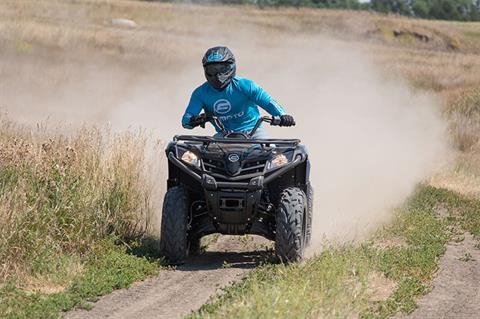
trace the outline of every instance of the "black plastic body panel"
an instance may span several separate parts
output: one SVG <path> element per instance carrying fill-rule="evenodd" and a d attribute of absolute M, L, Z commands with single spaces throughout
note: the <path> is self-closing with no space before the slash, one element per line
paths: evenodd
<path fill-rule="evenodd" d="M 208 142 L 198 141 L 198 137 L 193 137 L 193 144 L 179 144 L 178 136 L 176 141 L 171 142 L 166 149 L 168 160 L 168 176 L 167 187 L 170 188 L 181 184 L 187 188 L 190 194 L 191 202 L 189 237 L 200 237 L 213 233 L 229 234 L 233 235 L 256 234 L 271 239 L 275 239 L 275 211 L 279 198 L 280 193 L 287 187 L 298 187 L 305 191 L 309 173 L 308 155 L 304 147 L 296 140 L 285 141 L 281 146 L 271 145 L 270 140 L 258 148 L 249 146 L 257 141 L 250 141 L 250 143 L 231 143 L 232 147 L 219 146 L 215 148 L 210 145 L 216 140 L 208 137 Z M 207 158 L 219 162 L 226 159 L 231 154 L 237 154 L 242 163 L 239 167 L 248 173 L 240 173 L 234 176 L 225 169 L 221 175 L 223 166 L 214 171 L 206 169 L 203 160 Z M 266 163 L 280 152 L 285 152 L 290 159 L 289 163 L 274 170 L 267 170 Z M 202 159 L 202 166 L 196 167 L 184 163 L 179 157 L 180 153 L 187 150 L 192 152 Z M 261 164 L 257 165 L 263 170 L 251 173 L 245 163 L 255 168 L 257 158 Z"/>

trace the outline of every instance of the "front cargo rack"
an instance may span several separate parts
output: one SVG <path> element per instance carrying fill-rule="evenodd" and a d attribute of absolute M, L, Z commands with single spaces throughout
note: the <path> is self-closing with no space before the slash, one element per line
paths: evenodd
<path fill-rule="evenodd" d="M 207 144 L 213 143 L 230 144 L 261 144 L 267 145 L 271 144 L 292 146 L 296 146 L 302 142 L 298 139 L 254 139 L 232 138 L 223 138 L 205 136 L 185 135 L 175 135 L 173 138 L 174 141 L 182 141 L 197 142 Z"/>

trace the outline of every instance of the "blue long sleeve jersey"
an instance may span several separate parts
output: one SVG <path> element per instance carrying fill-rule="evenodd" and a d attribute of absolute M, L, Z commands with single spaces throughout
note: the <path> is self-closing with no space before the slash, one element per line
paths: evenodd
<path fill-rule="evenodd" d="M 223 91 L 218 91 L 206 82 L 194 90 L 187 108 L 182 120 L 183 128 L 192 129 L 189 123 L 191 117 L 200 114 L 202 108 L 207 115 L 214 115 L 218 117 L 225 127 L 227 131 L 251 131 L 260 117 L 258 106 L 262 107 L 265 111 L 274 116 L 280 116 L 286 114 L 284 109 L 264 90 L 253 81 L 242 77 L 234 77 L 229 85 Z M 219 132 L 219 128 L 215 128 Z"/>

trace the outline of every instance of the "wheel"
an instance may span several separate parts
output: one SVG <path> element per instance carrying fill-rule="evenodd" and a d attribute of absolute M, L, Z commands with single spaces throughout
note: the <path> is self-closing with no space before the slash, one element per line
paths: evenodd
<path fill-rule="evenodd" d="M 312 233 L 312 225 L 314 196 L 314 192 L 313 188 L 309 182 L 307 185 L 307 200 L 308 206 L 306 219 L 305 226 L 306 224 L 305 235 L 305 247 L 307 247 L 310 245 Z"/>
<path fill-rule="evenodd" d="M 276 214 L 276 230 L 275 249 L 280 261 L 286 263 L 300 260 L 303 256 L 305 245 L 305 218 L 308 206 L 305 193 L 300 188 L 287 188 L 281 193 L 278 208 Z"/>
<path fill-rule="evenodd" d="M 189 211 L 189 204 L 188 193 L 183 186 L 175 186 L 177 187 L 170 188 L 165 195 L 162 213 L 160 247 L 161 252 L 171 264 L 182 264 L 187 256 L 188 250 L 187 231 Z"/>

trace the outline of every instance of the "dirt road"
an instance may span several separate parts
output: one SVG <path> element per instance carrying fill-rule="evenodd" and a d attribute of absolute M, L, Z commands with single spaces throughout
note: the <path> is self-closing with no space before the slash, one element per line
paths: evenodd
<path fill-rule="evenodd" d="M 462 319 L 472 319 L 480 317 L 480 250 L 474 245 L 478 244 L 470 234 L 466 234 L 465 239 L 461 242 L 448 245 L 445 255 L 441 258 L 437 275 L 432 284 L 433 288 L 432 292 L 420 299 L 418 303 L 419 308 L 409 316 L 399 316 L 395 319 L 445 319 L 449 318 Z"/>
<path fill-rule="evenodd" d="M 229 236 L 223 236 L 208 248 L 205 254 L 190 258 L 186 264 L 174 270 L 164 270 L 156 277 L 134 285 L 128 289 L 118 290 L 107 296 L 101 298 L 90 311 L 82 310 L 75 310 L 66 314 L 65 318 L 71 319 L 100 318 L 181 318 L 207 302 L 211 296 L 230 283 L 241 279 L 247 272 L 255 267 L 266 255 L 265 246 L 269 242 L 259 237 L 255 237 L 251 240 L 239 240 L 235 237 Z"/>

